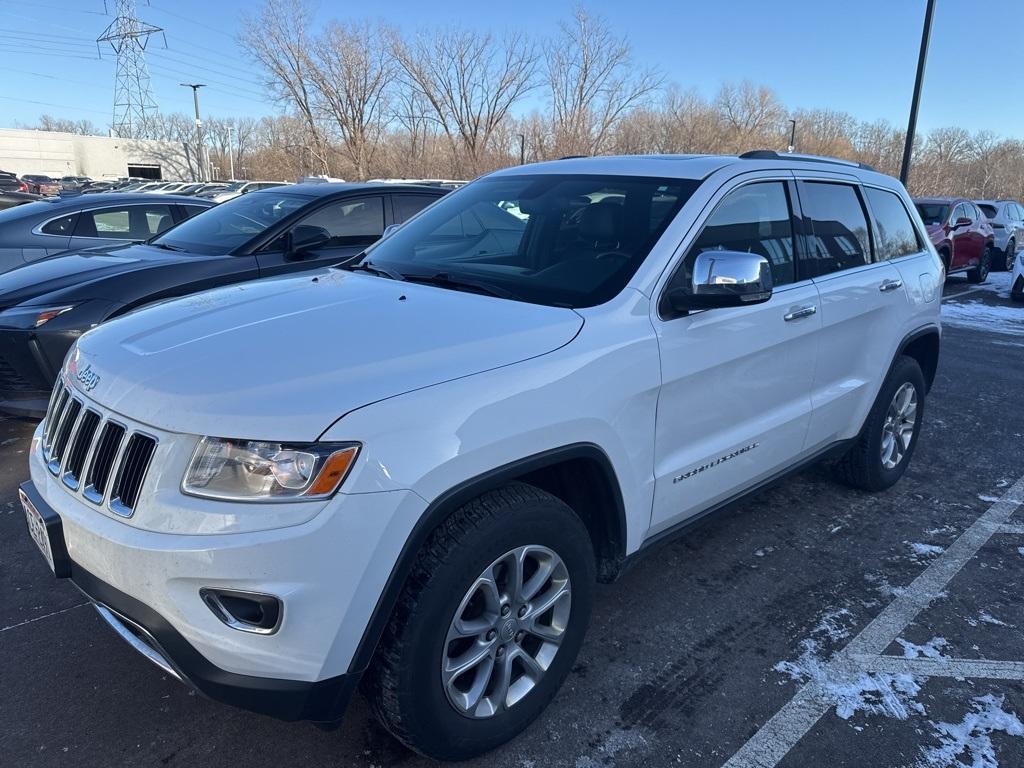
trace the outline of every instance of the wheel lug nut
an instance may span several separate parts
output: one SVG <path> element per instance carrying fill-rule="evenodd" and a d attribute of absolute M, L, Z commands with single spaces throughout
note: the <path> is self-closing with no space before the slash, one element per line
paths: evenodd
<path fill-rule="evenodd" d="M 517 643 L 521 643 L 525 635 L 524 631 L 520 631 L 516 633 L 515 638 L 515 642 Z"/>
<path fill-rule="evenodd" d="M 510 606 L 506 605 L 503 605 L 501 609 L 501 615 L 503 616 L 507 616 L 509 615 L 511 611 Z"/>
<path fill-rule="evenodd" d="M 492 629 L 487 632 L 486 637 L 486 641 L 491 641 L 495 639 L 497 632 L 493 629 Z"/>
<path fill-rule="evenodd" d="M 500 645 L 497 649 L 496 653 L 497 657 L 502 658 L 505 652 L 505 647 Z"/>
<path fill-rule="evenodd" d="M 518 618 L 522 618 L 526 615 L 527 611 L 527 607 L 524 605 L 525 606 L 521 606 L 518 612 Z"/>

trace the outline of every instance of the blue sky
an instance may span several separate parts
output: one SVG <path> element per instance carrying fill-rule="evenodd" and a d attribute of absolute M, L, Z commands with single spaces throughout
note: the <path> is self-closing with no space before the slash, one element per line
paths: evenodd
<path fill-rule="evenodd" d="M 637 63 L 654 64 L 682 86 L 711 96 L 722 82 L 749 80 L 772 87 L 787 106 L 794 108 L 826 107 L 846 111 L 865 121 L 884 118 L 902 127 L 906 121 L 926 0 L 589 0 L 584 7 L 603 16 L 633 43 Z M 108 49 L 99 61 L 93 41 L 110 21 L 100 0 L 0 0 L 0 126 L 32 122 L 42 113 L 105 124 L 110 120 L 115 59 Z M 1017 30 L 1024 28 L 1024 3 L 1019 0 L 939 0 L 919 124 L 921 130 L 944 126 L 991 130 L 1001 135 L 1024 138 L 1024 99 L 1019 94 L 1021 58 L 1016 52 Z M 152 39 L 149 60 L 154 96 L 163 111 L 191 111 L 191 92 L 176 85 L 189 79 L 210 84 L 201 94 L 203 112 L 212 115 L 263 115 L 276 109 L 263 97 L 259 74 L 233 42 L 239 15 L 257 5 L 257 0 L 150 0 L 139 0 L 140 17 L 166 30 L 167 50 L 160 38 Z M 452 23 L 500 30 L 517 26 L 541 35 L 553 32 L 558 20 L 571 14 L 572 0 L 518 0 L 514 3 L 444 0 L 393 0 L 373 5 L 321 0 L 317 20 L 371 14 L 408 30 Z"/>

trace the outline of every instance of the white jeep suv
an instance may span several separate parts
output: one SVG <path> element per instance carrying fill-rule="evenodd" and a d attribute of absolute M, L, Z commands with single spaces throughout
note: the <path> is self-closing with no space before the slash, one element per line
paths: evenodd
<path fill-rule="evenodd" d="M 845 483 L 876 492 L 898 481 L 913 454 L 938 356 L 942 265 L 902 185 L 862 165 L 763 151 L 738 157 L 664 156 L 569 159 L 495 172 L 439 200 L 349 265 L 237 285 L 162 303 L 104 324 L 82 336 L 69 355 L 31 449 L 31 480 L 20 489 L 31 532 L 58 576 L 72 579 L 116 631 L 154 662 L 209 697 L 287 719 L 337 722 L 359 681 L 379 718 L 400 741 L 431 757 L 456 760 L 480 753 L 513 737 L 544 709 L 567 675 L 585 635 L 596 581 L 608 581 L 653 544 L 810 461 L 829 458 Z"/>

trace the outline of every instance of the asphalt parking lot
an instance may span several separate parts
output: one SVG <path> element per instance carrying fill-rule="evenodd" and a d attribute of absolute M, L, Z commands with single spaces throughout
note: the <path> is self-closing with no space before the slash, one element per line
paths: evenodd
<path fill-rule="evenodd" d="M 515 768 L 621 766 L 916 766 L 1024 766 L 1024 403 L 1024 305 L 1009 304 L 1007 274 L 997 272 L 981 290 L 955 278 L 945 288 L 943 353 L 916 455 L 907 476 L 887 494 L 867 495 L 835 485 L 824 466 L 807 470 L 644 559 L 616 584 L 600 588 L 587 641 L 566 686 L 540 720 L 513 743 L 469 765 Z M 110 632 L 70 584 L 55 582 L 27 535 L 15 488 L 25 478 L 31 424 L 4 419 L 0 431 L 0 766 L 409 766 L 429 764 L 392 742 L 357 697 L 339 731 L 273 721 L 203 700 L 150 665 Z"/>

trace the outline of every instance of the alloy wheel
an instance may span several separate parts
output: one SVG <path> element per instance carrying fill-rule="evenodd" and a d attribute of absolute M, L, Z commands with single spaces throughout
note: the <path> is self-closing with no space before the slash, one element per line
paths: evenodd
<path fill-rule="evenodd" d="M 489 718 L 512 707 L 533 690 L 550 667 L 566 634 L 571 610 L 571 582 L 566 565 L 552 549 L 538 545 L 527 545 L 511 550 L 495 560 L 475 580 L 463 597 L 448 628 L 441 660 L 442 683 L 449 702 L 462 714 L 471 718 Z"/>
<path fill-rule="evenodd" d="M 883 467 L 888 470 L 894 469 L 903 459 L 912 441 L 916 425 L 917 409 L 917 393 L 913 383 L 905 382 L 896 392 L 888 409 L 882 431 L 881 448 L 880 453 Z"/>
<path fill-rule="evenodd" d="M 1016 244 L 1012 240 L 1007 244 L 1006 252 L 1005 267 L 1006 271 L 1013 271 L 1013 264 L 1016 254 Z"/>

